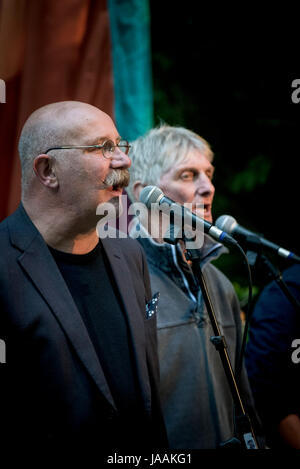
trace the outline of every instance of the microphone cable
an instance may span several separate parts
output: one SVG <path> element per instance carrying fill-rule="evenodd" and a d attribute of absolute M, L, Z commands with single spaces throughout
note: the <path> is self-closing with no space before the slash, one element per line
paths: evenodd
<path fill-rule="evenodd" d="M 240 244 L 236 244 L 236 246 L 239 250 L 242 255 L 247 268 L 248 288 L 248 295 L 247 308 L 245 320 L 244 329 L 242 336 L 242 341 L 241 348 L 239 354 L 237 363 L 236 374 L 237 378 L 239 378 L 242 370 L 243 362 L 245 351 L 246 345 L 252 310 L 252 289 L 253 289 L 251 269 L 247 256 Z"/>

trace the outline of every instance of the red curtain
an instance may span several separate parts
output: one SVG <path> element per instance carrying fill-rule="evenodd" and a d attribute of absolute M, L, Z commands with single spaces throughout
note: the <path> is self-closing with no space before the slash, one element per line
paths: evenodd
<path fill-rule="evenodd" d="M 66 100 L 77 100 L 95 105 L 113 117 L 114 102 L 109 19 L 106 0 L 0 0 L 0 78 L 6 82 L 6 103 L 0 103 L 0 142 L 1 146 L 0 163 L 0 220 L 14 211 L 20 200 L 20 167 L 17 149 L 18 138 L 23 124 L 32 111 L 48 103 Z"/>

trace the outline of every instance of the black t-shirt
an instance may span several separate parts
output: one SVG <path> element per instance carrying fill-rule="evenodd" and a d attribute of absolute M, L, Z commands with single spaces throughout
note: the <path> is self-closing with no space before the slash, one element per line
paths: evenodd
<path fill-rule="evenodd" d="M 135 367 L 133 359 L 133 354 L 126 317 L 122 303 L 109 263 L 100 241 L 95 248 L 87 254 L 79 255 L 62 252 L 49 247 L 87 328 L 88 332 L 93 343 L 120 416 L 134 418 L 134 414 L 138 413 L 141 407 Z"/>

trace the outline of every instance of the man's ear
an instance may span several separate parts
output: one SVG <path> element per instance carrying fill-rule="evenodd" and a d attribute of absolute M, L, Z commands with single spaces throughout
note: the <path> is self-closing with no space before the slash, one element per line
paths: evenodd
<path fill-rule="evenodd" d="M 138 201 L 140 200 L 140 193 L 143 188 L 146 187 L 146 184 L 140 183 L 142 182 L 138 180 L 133 184 L 132 191 L 134 195 L 135 200 Z"/>
<path fill-rule="evenodd" d="M 58 186 L 58 179 L 55 173 L 53 163 L 53 159 L 49 155 L 43 154 L 39 154 L 35 159 L 33 165 L 33 169 L 41 184 L 48 187 L 55 190 Z"/>

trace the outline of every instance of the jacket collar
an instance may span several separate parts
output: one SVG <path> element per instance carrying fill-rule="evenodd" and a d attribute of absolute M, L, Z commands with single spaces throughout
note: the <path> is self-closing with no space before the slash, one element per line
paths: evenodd
<path fill-rule="evenodd" d="M 145 250 L 147 257 L 147 261 L 151 264 L 156 266 L 167 273 L 174 269 L 174 258 L 173 254 L 176 250 L 177 255 L 182 257 L 182 252 L 178 243 L 176 246 L 166 243 L 159 243 L 154 240 L 143 226 L 140 224 L 139 229 L 142 237 L 137 238 Z M 203 246 L 199 249 L 201 268 L 211 261 L 219 258 L 221 254 L 228 252 L 227 248 L 221 244 L 215 241 L 208 235 L 204 233 L 204 241 Z"/>

